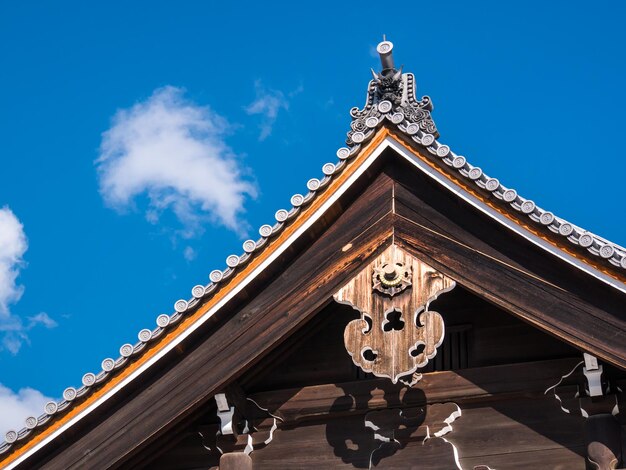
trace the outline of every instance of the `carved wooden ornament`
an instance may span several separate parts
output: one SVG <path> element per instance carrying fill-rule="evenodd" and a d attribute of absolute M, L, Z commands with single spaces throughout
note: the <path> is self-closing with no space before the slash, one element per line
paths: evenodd
<path fill-rule="evenodd" d="M 344 332 L 345 346 L 354 363 L 363 370 L 380 377 L 389 377 L 395 384 L 400 377 L 410 374 L 423 367 L 436 355 L 437 349 L 443 341 L 445 332 L 443 320 L 439 313 L 429 310 L 429 305 L 438 295 L 449 291 L 455 286 L 455 282 L 425 263 L 404 252 L 393 244 L 337 292 L 333 297 L 337 302 L 350 305 L 361 313 L 361 318 L 348 323 Z"/>

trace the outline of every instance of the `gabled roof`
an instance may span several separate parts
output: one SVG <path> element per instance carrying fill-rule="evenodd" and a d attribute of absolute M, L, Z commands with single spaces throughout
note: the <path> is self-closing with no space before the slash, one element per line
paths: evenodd
<path fill-rule="evenodd" d="M 308 180 L 306 195 L 296 194 L 290 199 L 292 208 L 277 210 L 274 225 L 264 225 L 259 229 L 260 239 L 244 241 L 242 254 L 227 256 L 225 269 L 214 270 L 209 274 L 210 284 L 192 287 L 192 298 L 177 300 L 172 315 L 158 315 L 155 329 L 144 329 L 138 333 L 138 343 L 122 345 L 118 359 L 108 358 L 103 361 L 101 372 L 84 374 L 81 386 L 66 388 L 61 401 L 47 403 L 43 414 L 38 417 L 29 417 L 23 430 L 6 432 L 4 444 L 0 444 L 0 462 L 10 468 L 17 466 L 105 402 L 156 364 L 258 277 L 287 250 L 319 222 L 333 205 L 374 163 L 383 153 L 391 149 L 442 186 L 487 216 L 528 241 L 586 274 L 626 294 L 626 249 L 582 229 L 527 200 L 469 163 L 465 157 L 456 154 L 446 145 L 437 140 L 438 133 L 431 116 L 432 102 L 428 97 L 416 100 L 414 74 L 397 72 L 389 60 L 391 45 L 385 41 L 379 47 L 385 69 L 369 83 L 366 103 L 363 109 L 353 108 L 350 112 L 352 118 L 346 146 L 337 151 L 338 162 L 325 164 L 322 168 L 323 177 Z"/>

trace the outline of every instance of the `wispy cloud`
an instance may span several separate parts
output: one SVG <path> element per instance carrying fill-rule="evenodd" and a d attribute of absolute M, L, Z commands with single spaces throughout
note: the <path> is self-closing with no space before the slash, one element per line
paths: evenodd
<path fill-rule="evenodd" d="M 43 312 L 27 318 L 26 323 L 18 316 L 11 312 L 11 306 L 19 301 L 25 288 L 16 282 L 21 269 L 25 264 L 23 257 L 28 248 L 28 242 L 22 224 L 12 211 L 7 206 L 0 208 L 0 330 L 2 334 L 0 349 L 5 349 L 16 355 L 23 343 L 28 340 L 27 332 L 40 324 L 49 329 L 57 326 L 55 321 Z"/>
<path fill-rule="evenodd" d="M 183 255 L 186 261 L 190 262 L 194 260 L 197 256 L 197 254 L 195 250 L 190 246 L 186 246 L 183 251 Z"/>
<path fill-rule="evenodd" d="M 106 203 L 120 211 L 133 207 L 136 196 L 146 194 L 149 200 L 145 219 L 156 224 L 165 210 L 171 210 L 185 228 L 180 234 L 187 238 L 201 233 L 205 222 L 217 222 L 239 233 L 243 233 L 245 224 L 240 220 L 246 197 L 256 197 L 256 186 L 244 177 L 245 170 L 223 139 L 230 128 L 225 120 L 207 107 L 200 106 L 184 98 L 184 90 L 170 86 L 155 90 L 152 96 L 128 109 L 118 111 L 112 121 L 112 127 L 103 134 L 97 166 L 101 193 Z"/>
<path fill-rule="evenodd" d="M 370 45 L 369 48 L 369 54 L 371 58 L 373 58 L 377 59 L 380 57 L 378 52 L 377 49 L 377 45 Z"/>
<path fill-rule="evenodd" d="M 301 85 L 295 90 L 286 95 L 281 91 L 266 88 L 259 79 L 255 83 L 256 99 L 244 109 L 250 115 L 261 115 L 263 118 L 260 124 L 260 131 L 259 140 L 262 141 L 271 135 L 276 120 L 281 109 L 289 110 L 289 101 L 288 99 L 300 93 L 303 89 Z"/>
<path fill-rule="evenodd" d="M 28 317 L 28 323 L 26 327 L 27 329 L 31 329 L 37 325 L 41 325 L 49 329 L 58 326 L 57 322 L 48 316 L 48 314 L 44 312 L 40 312 L 39 314 L 32 316 Z"/>
<path fill-rule="evenodd" d="M 43 413 L 45 404 L 52 399 L 43 395 L 41 392 L 31 388 L 22 388 L 16 393 L 4 385 L 0 384 L 0 434 L 2 437 L 7 430 L 19 430 L 24 427 L 26 418 L 32 416 L 37 417 Z"/>

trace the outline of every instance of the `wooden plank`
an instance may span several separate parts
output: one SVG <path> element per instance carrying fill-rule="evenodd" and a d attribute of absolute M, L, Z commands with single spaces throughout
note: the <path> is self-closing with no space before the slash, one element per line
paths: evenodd
<path fill-rule="evenodd" d="M 466 405 L 462 407 L 463 416 L 454 423 L 454 432 L 445 437 L 458 448 L 460 457 L 465 458 L 567 447 L 584 447 L 584 418 L 563 412 L 551 397 L 519 397 L 514 399 L 481 403 L 471 407 Z"/>
<path fill-rule="evenodd" d="M 488 465 L 485 469 L 527 470 L 531 469 L 554 470 L 585 470 L 586 468 L 584 457 L 585 448 L 581 446 L 569 448 L 559 448 L 536 450 L 532 452 L 513 452 L 502 454 L 465 458 L 461 457 L 460 462 L 463 469 L 472 469 L 480 465 Z"/>
<path fill-rule="evenodd" d="M 109 414 L 101 415 L 102 421 L 84 435 L 80 435 L 80 426 L 68 434 L 68 439 L 76 439 L 69 447 L 53 457 L 41 468 L 114 468 L 120 466 L 132 453 L 205 405 L 212 395 L 261 359 L 272 348 L 305 322 L 328 301 L 335 290 L 368 259 L 389 245 L 392 232 L 389 215 L 375 221 L 376 216 L 391 209 L 391 182 L 383 176 L 375 181 L 361 197 L 342 214 L 336 224 L 331 227 L 301 255 L 284 269 L 280 277 L 206 339 L 179 361 L 176 368 L 167 370 L 148 387 L 138 390 L 135 397 Z M 34 461 L 30 461 L 21 468 L 32 468 Z"/>
<path fill-rule="evenodd" d="M 388 379 L 377 379 L 357 381 L 340 384 L 328 384 L 258 393 L 250 396 L 259 404 L 277 414 L 289 424 L 333 414 L 361 413 L 368 410 L 405 405 L 410 406 L 449 401 L 464 404 L 492 401 L 494 396 L 502 395 L 503 399 L 521 394 L 541 396 L 546 389 L 554 384 L 578 362 L 577 358 L 465 369 L 460 371 L 435 372 L 426 374 L 413 388 L 412 392 L 407 394 L 404 386 L 391 384 Z M 581 372 L 572 375 L 572 381 L 583 380 Z M 404 390 L 401 402 L 399 393 Z"/>
<path fill-rule="evenodd" d="M 213 467 L 217 470 L 219 463 L 219 452 L 211 452 L 203 446 L 204 442 L 197 431 L 189 430 L 176 436 L 177 438 L 183 437 L 176 441 L 176 445 L 169 447 L 165 452 L 161 452 L 159 447 L 152 455 L 146 455 L 146 460 L 129 462 L 126 467 L 130 469 L 171 470 L 180 470 L 183 463 L 185 469 L 194 470 L 206 470 Z"/>
<path fill-rule="evenodd" d="M 626 323 L 614 317 L 608 322 L 607 313 L 583 301 L 558 287 L 511 268 L 493 258 L 408 219 L 399 217 L 394 224 L 395 243 L 477 294 L 575 346 L 590 352 L 622 368 L 626 368 Z"/>
<path fill-rule="evenodd" d="M 331 302 L 308 323 L 306 329 L 300 329 L 275 349 L 260 363 L 241 377 L 241 383 L 245 390 L 252 392 L 310 385 L 312 380 L 315 383 L 342 382 L 356 379 L 356 368 L 345 351 L 342 339 L 346 322 L 357 317 L 358 313 L 350 307 Z"/>
<path fill-rule="evenodd" d="M 399 446 L 374 453 L 373 466 L 380 468 L 456 468 L 453 462 L 454 448 L 443 440 L 432 438 L 455 407 L 450 403 L 413 407 L 391 402 L 390 407 L 378 412 L 374 411 L 346 414 L 332 412 L 312 420 L 282 423 L 270 445 L 256 448 L 252 455 L 255 468 L 355 468 L 368 467 L 370 455 L 382 445 L 365 421 L 371 421 L 378 427 L 375 433 L 394 437 Z M 561 411 L 555 399 L 539 394 L 527 393 L 511 398 L 492 396 L 475 403 L 468 402 L 461 406 L 462 414 L 451 423 L 451 430 L 444 437 L 455 446 L 465 469 L 481 464 L 497 468 L 578 468 L 584 460 L 583 429 L 585 419 Z M 184 448 L 178 447 L 174 455 L 166 455 L 149 464 L 149 468 L 175 470 L 175 456 L 188 456 L 188 461 L 198 465 L 203 461 L 210 466 L 210 454 L 202 456 L 197 440 L 190 440 Z M 406 419 L 400 427 L 394 418 L 400 412 Z M 245 439 L 240 438 L 239 450 L 245 446 Z M 388 429 L 381 423 L 391 417 Z M 537 466 L 541 459 L 547 460 L 545 466 Z M 549 365 L 536 364 L 541 369 Z M 384 398 L 393 396 L 388 392 Z M 429 434 L 432 439 L 424 440 Z M 377 419 L 372 416 L 381 413 Z"/>
<path fill-rule="evenodd" d="M 548 256 L 544 251 L 522 237 L 511 232 L 459 200 L 451 194 L 437 193 L 437 187 L 420 175 L 411 175 L 411 185 L 402 182 L 407 180 L 407 174 L 394 166 L 386 169 L 397 181 L 394 190 L 395 213 L 433 231 L 474 249 L 518 270 L 527 272 L 566 291 L 573 297 L 596 308 L 591 313 L 620 328 L 624 328 L 626 317 L 623 312 L 623 307 L 626 297 L 623 293 L 584 273 L 558 258 Z M 414 181 L 416 177 L 421 179 L 419 185 Z"/>
<path fill-rule="evenodd" d="M 253 466 L 251 457 L 243 452 L 238 452 L 236 453 L 231 453 L 222 455 L 219 462 L 219 470 L 252 470 Z"/>
<path fill-rule="evenodd" d="M 495 468 L 584 468 L 582 437 L 582 418 L 564 414 L 551 400 L 529 397 L 483 404 L 480 408 L 465 408 L 461 416 L 452 423 L 452 430 L 444 436 L 448 442 L 432 436 L 425 440 L 426 430 L 422 427 L 417 428 L 408 439 L 399 439 L 397 444 L 386 448 L 373 438 L 373 433 L 365 426 L 363 416 L 351 415 L 318 422 L 302 423 L 296 427 L 289 426 L 279 430 L 270 445 L 252 454 L 255 469 L 368 468 L 372 452 L 380 447 L 379 454 L 374 453 L 372 461 L 376 468 L 409 469 L 450 469 L 457 468 L 454 462 L 454 444 L 464 468 L 471 469 L 475 465 L 483 464 Z"/>
<path fill-rule="evenodd" d="M 586 274 L 557 257 L 549 255 L 543 250 L 524 238 L 510 231 L 470 206 L 449 195 L 434 193 L 435 188 L 429 191 L 428 182 L 406 186 L 399 181 L 394 188 L 394 205 L 395 213 L 489 255 L 517 269 L 528 272 L 568 291 L 574 295 L 599 308 L 619 315 L 625 297 L 623 293 L 593 277 Z M 406 176 L 398 175 L 405 180 Z"/>
<path fill-rule="evenodd" d="M 326 423 L 314 423 L 296 428 L 278 431 L 273 442 L 265 448 L 252 454 L 255 470 L 327 469 L 340 469 L 369 468 L 370 457 L 372 453 L 373 468 L 398 469 L 451 469 L 455 468 L 453 447 L 440 439 L 430 439 L 423 443 L 423 436 L 405 443 L 404 447 L 392 455 L 380 442 L 373 439 L 372 431 L 365 427 L 362 417 L 355 416 L 332 420 Z M 382 450 L 376 451 L 380 446 Z"/>

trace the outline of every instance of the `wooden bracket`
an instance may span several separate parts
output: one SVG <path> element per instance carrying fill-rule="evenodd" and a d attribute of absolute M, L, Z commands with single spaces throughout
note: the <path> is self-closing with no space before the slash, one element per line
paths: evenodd
<path fill-rule="evenodd" d="M 440 314 L 429 310 L 429 304 L 441 294 L 450 291 L 456 282 L 392 244 L 335 294 L 334 298 L 337 302 L 350 305 L 361 313 L 361 318 L 348 323 L 344 332 L 344 343 L 355 364 L 363 370 L 380 377 L 389 377 L 395 384 L 401 377 L 412 373 L 424 366 L 434 357 L 444 338 L 444 322 Z"/>
<path fill-rule="evenodd" d="M 219 430 L 215 431 L 211 429 L 200 429 L 199 433 L 203 440 L 214 436 L 215 442 L 210 441 L 202 446 L 211 451 L 216 450 L 223 454 L 222 458 L 231 454 L 237 454 L 237 457 L 227 457 L 226 462 L 234 458 L 233 462 L 248 461 L 247 459 L 238 455 L 240 453 L 247 456 L 257 448 L 266 446 L 273 440 L 273 436 L 278 426 L 277 420 L 283 421 L 279 416 L 275 416 L 266 409 L 259 406 L 254 400 L 247 398 L 243 389 L 234 381 L 222 393 L 217 393 L 214 397 L 217 407 L 217 416 L 220 421 Z M 258 432 L 258 427 L 251 422 L 253 414 L 249 408 L 250 403 L 262 414 L 264 421 L 269 417 L 274 420 L 270 430 Z M 222 465 L 222 459 L 220 459 L 220 470 Z"/>
<path fill-rule="evenodd" d="M 583 372 L 587 380 L 589 388 L 589 395 L 592 397 L 603 395 L 602 382 L 602 376 L 603 370 L 602 365 L 599 365 L 596 357 L 584 352 L 584 359 L 585 365 L 583 369 Z"/>
<path fill-rule="evenodd" d="M 229 405 L 227 398 L 225 393 L 219 393 L 214 396 L 216 402 L 217 408 L 217 415 L 220 420 L 220 431 L 222 435 L 236 435 L 236 429 L 233 424 L 235 408 Z"/>

